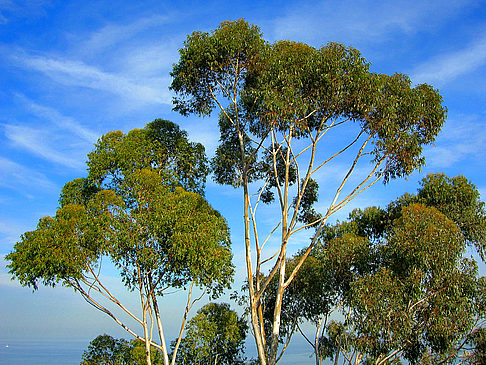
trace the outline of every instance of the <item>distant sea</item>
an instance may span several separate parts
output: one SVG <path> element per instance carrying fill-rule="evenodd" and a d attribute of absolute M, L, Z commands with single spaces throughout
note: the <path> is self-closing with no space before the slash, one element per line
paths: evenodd
<path fill-rule="evenodd" d="M 79 365 L 81 361 L 81 357 L 84 351 L 88 346 L 90 340 L 68 340 L 64 341 L 56 340 L 4 340 L 0 339 L 0 365 L 23 365 L 27 364 L 38 365 Z M 309 346 L 301 342 L 303 340 L 297 337 L 294 346 L 290 346 L 284 357 L 279 361 L 279 365 L 292 365 L 296 364 L 303 365 L 311 365 L 316 363 L 310 356 L 311 351 Z M 251 355 L 256 356 L 256 353 Z M 249 353 L 247 356 L 251 357 Z"/>
<path fill-rule="evenodd" d="M 38 340 L 33 341 L 29 340 L 12 340 L 6 341 L 0 339 L 0 365 L 23 365 L 27 364 L 40 365 L 79 365 L 83 351 L 87 348 L 89 341 L 83 340 L 72 340 L 62 341 L 54 340 L 50 341 L 46 340 L 42 341 Z"/>

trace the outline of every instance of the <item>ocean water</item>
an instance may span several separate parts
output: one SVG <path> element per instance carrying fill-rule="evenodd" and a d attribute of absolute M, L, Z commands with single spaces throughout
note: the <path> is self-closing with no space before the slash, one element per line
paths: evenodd
<path fill-rule="evenodd" d="M 79 365 L 83 351 L 87 348 L 89 341 L 74 340 L 60 341 L 37 340 L 33 341 L 29 340 L 8 340 L 10 341 L 0 340 L 0 365 L 23 365 L 27 364 L 40 365 Z"/>
<path fill-rule="evenodd" d="M 90 340 L 68 340 L 64 341 L 56 340 L 0 340 L 0 365 L 23 365 L 27 364 L 36 365 L 79 365 L 84 351 L 88 346 Z M 316 363 L 311 356 L 310 347 L 304 345 L 297 336 L 295 343 L 288 350 L 279 363 L 282 365 L 310 365 Z M 257 353 L 248 353 L 247 357 L 255 357 Z"/>

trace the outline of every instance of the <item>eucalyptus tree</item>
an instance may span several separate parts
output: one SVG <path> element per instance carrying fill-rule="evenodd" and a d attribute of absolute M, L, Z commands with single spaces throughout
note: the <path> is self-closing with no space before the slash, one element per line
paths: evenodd
<path fill-rule="evenodd" d="M 328 218 L 359 194 L 381 179 L 385 181 L 407 175 L 424 164 L 422 146 L 433 142 L 445 119 L 446 112 L 440 94 L 426 83 L 412 88 L 410 78 L 402 74 L 386 75 L 370 72 L 368 63 L 356 49 L 336 43 L 330 43 L 318 49 L 302 43 L 286 41 L 266 42 L 257 27 L 239 20 L 232 22 L 224 22 L 211 33 L 197 31 L 189 35 L 180 51 L 180 59 L 173 69 L 171 89 L 176 93 L 173 108 L 183 114 L 210 115 L 214 109 L 219 110 L 220 143 L 212 163 L 215 181 L 242 189 L 244 236 L 251 322 L 260 362 L 273 365 L 277 360 L 283 296 L 318 240 Z M 289 276 L 285 277 L 288 245 L 299 231 L 313 227 L 315 233 Z M 271 328 L 265 329 L 261 303 L 267 287 L 276 274 L 278 282 Z M 272 228 L 263 233 L 258 230 L 257 209 L 261 204 L 275 202 L 280 213 Z M 326 193 L 333 191 L 329 204 L 322 213 L 313 208 L 318 196 L 317 174 L 326 177 L 326 166 L 328 175 L 341 179 L 334 185 L 323 186 Z M 268 255 L 264 249 L 272 234 L 278 234 L 280 245 Z M 268 270 L 264 265 L 269 265 L 270 275 L 261 275 Z"/>
<path fill-rule="evenodd" d="M 90 342 L 87 349 L 83 353 L 80 365 L 142 365 L 146 363 L 145 348 L 144 342 L 138 339 L 134 339 L 130 341 L 122 338 L 118 339 L 106 334 L 98 336 Z M 159 365 L 163 363 L 161 353 L 160 351 L 152 347 L 151 350 L 151 363 Z"/>
<path fill-rule="evenodd" d="M 411 363 L 445 363 L 461 358 L 471 361 L 482 356 L 481 341 L 486 322 L 485 277 L 478 277 L 477 262 L 466 255 L 465 247 L 476 248 L 481 255 L 486 244 L 486 210 L 476 187 L 462 175 L 450 178 L 442 174 L 433 174 L 423 179 L 417 194 L 407 194 L 394 201 L 385 209 L 374 207 L 353 210 L 348 220 L 325 228 L 318 243 L 284 295 L 281 341 L 287 343 L 293 334 L 299 330 L 312 347 L 318 365 L 328 358 L 334 359 L 334 363 L 355 364 L 361 363 L 384 364 L 403 359 Z M 266 292 L 264 314 L 266 318 L 272 315 L 275 290 Z M 299 325 L 304 322 L 314 323 L 314 331 L 311 338 Z M 299 255 L 288 260 L 287 277 Z M 269 287 L 275 289 L 275 279 Z"/>
<path fill-rule="evenodd" d="M 231 310 L 229 304 L 225 303 L 209 303 L 201 308 L 193 318 L 188 322 L 186 334 L 182 340 L 180 349 L 177 355 L 177 363 L 181 365 L 211 364 L 212 365 L 241 365 L 245 364 L 244 349 L 244 343 L 248 327 L 244 318 L 240 318 L 235 311 Z"/>
<path fill-rule="evenodd" d="M 130 346 L 128 341 L 124 339 L 116 339 L 106 334 L 98 336 L 89 343 L 88 349 L 83 352 L 82 359 L 80 365 L 97 365 L 101 364 L 118 365 L 131 365 L 135 363 L 131 360 L 130 350 Z"/>
<path fill-rule="evenodd" d="M 352 347 L 356 358 L 362 357 L 372 360 L 376 364 L 383 364 L 396 359 L 404 358 L 411 363 L 445 363 L 455 358 L 472 332 L 479 327 L 484 326 L 486 320 L 483 300 L 485 288 L 478 276 L 477 262 L 464 256 L 465 247 L 463 237 L 456 223 L 434 208 L 415 203 L 402 208 L 400 217 L 394 221 L 385 245 L 381 248 L 381 264 L 379 268 L 357 279 L 352 285 L 350 297 L 351 319 L 350 328 L 355 336 L 355 341 Z"/>
<path fill-rule="evenodd" d="M 181 288 L 187 289 L 188 296 L 179 335 L 171 363 L 175 363 L 177 350 L 190 309 L 206 292 L 215 298 L 230 285 L 233 269 L 228 227 L 223 217 L 208 204 L 200 194 L 203 190 L 208 169 L 203 146 L 189 141 L 185 132 L 172 122 L 157 119 L 143 129 L 133 130 L 126 134 L 118 131 L 108 133 L 101 138 L 88 156 L 88 176 L 66 184 L 61 193 L 60 206 L 54 217 L 41 218 L 36 230 L 24 234 L 8 256 L 10 272 L 24 285 L 37 289 L 39 284 L 54 286 L 60 284 L 71 287 L 95 308 L 105 313 L 137 339 L 142 340 L 145 345 L 146 363 L 150 364 L 150 350 L 152 346 L 162 351 L 164 364 L 170 364 L 162 323 L 162 315 L 158 301 L 168 289 Z M 123 285 L 138 296 L 141 308 L 139 315 L 130 310 L 105 283 L 101 274 L 102 261 L 109 259 L 119 271 Z M 144 332 L 140 335 L 120 317 L 120 312 L 141 326 Z M 193 297 L 193 288 L 201 288 L 201 296 Z M 159 344 L 153 338 L 153 327 L 158 331 Z"/>

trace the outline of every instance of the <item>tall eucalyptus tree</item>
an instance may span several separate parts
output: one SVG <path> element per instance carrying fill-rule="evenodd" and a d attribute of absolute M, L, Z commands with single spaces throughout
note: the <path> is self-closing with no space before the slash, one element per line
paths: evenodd
<path fill-rule="evenodd" d="M 258 28 L 241 20 L 224 22 L 212 32 L 193 32 L 180 50 L 180 58 L 172 72 L 175 110 L 183 114 L 209 115 L 215 109 L 219 110 L 221 138 L 212 163 L 216 181 L 242 189 L 247 274 L 252 327 L 261 364 L 274 364 L 277 360 L 283 294 L 315 245 L 328 218 L 359 194 L 381 179 L 385 181 L 407 175 L 424 164 L 422 146 L 433 142 L 445 119 L 446 112 L 440 94 L 426 83 L 412 88 L 409 78 L 401 73 L 390 76 L 370 72 L 368 63 L 356 49 L 336 43 L 330 43 L 318 49 L 302 43 L 281 41 L 270 44 L 264 40 Z M 323 187 L 325 192 L 334 191 L 327 209 L 319 215 L 312 206 L 317 200 L 317 173 L 323 176 L 330 165 L 340 162 L 339 183 Z M 286 279 L 287 248 L 297 232 L 312 227 L 317 230 L 291 274 Z M 274 275 L 278 275 L 278 285 L 271 330 L 266 334 L 261 306 L 262 297 Z M 259 232 L 256 212 L 260 202 L 269 203 L 276 200 L 280 213 L 268 235 Z M 269 236 L 279 231 L 279 245 L 276 251 L 264 256 L 264 248 Z M 263 277 L 264 264 L 270 264 L 270 275 Z M 328 174 L 336 175 L 335 170 L 329 170 Z"/>
<path fill-rule="evenodd" d="M 162 324 L 162 317 L 167 314 L 160 310 L 159 299 L 171 288 L 187 288 L 188 295 L 178 340 L 173 350 L 171 363 L 174 364 L 189 310 L 205 292 L 216 298 L 231 283 L 233 271 L 228 228 L 223 217 L 208 204 L 200 194 L 203 190 L 208 168 L 203 146 L 188 141 L 186 133 L 173 123 L 165 120 L 155 120 L 143 129 L 133 130 L 127 134 L 117 131 L 102 136 L 88 157 L 88 177 L 74 180 L 66 184 L 61 193 L 60 206 L 54 217 L 41 218 L 36 230 L 24 234 L 8 256 L 10 271 L 23 285 L 38 289 L 39 284 L 54 286 L 59 283 L 72 288 L 94 307 L 105 313 L 137 339 L 143 340 L 147 365 L 151 363 L 151 346 L 162 351 L 164 364 L 169 365 L 169 355 Z M 119 271 L 123 284 L 139 297 L 141 309 L 138 315 L 118 299 L 101 274 L 102 262 L 108 258 Z M 143 334 L 139 334 L 121 318 L 120 312 L 142 328 Z M 201 296 L 193 299 L 193 290 L 196 286 L 202 290 Z M 160 342 L 153 339 L 153 327 L 157 330 Z"/>

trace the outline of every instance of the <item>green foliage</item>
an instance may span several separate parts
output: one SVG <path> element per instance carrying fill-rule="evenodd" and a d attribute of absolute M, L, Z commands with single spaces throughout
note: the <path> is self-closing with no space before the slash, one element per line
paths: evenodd
<path fill-rule="evenodd" d="M 466 243 L 478 243 L 465 237 L 475 237 L 470 232 L 481 232 L 485 228 L 483 204 L 474 185 L 462 177 L 448 178 L 443 175 L 429 175 L 422 182 L 417 195 L 408 194 L 399 198 L 384 209 L 376 207 L 353 210 L 348 220 L 326 228 L 321 235 L 321 245 L 315 247 L 284 294 L 283 300 L 281 341 L 295 331 L 295 326 L 304 321 L 310 321 L 324 329 L 314 350 L 321 358 L 333 358 L 341 353 L 356 350 L 363 354 L 363 363 L 375 363 L 396 352 L 389 361 L 404 358 L 411 363 L 431 363 L 450 360 L 458 356 L 468 357 L 464 347 L 465 341 L 472 345 L 474 354 L 470 359 L 481 356 L 481 330 L 476 328 L 485 320 L 486 308 L 484 278 L 478 278 L 478 270 L 476 261 L 464 257 Z M 271 321 L 276 285 L 274 279 L 265 297 L 264 315 Z M 337 310 L 343 316 L 343 320 L 327 322 L 331 313 Z M 287 261 L 287 270 L 291 273 L 300 253 Z M 465 225 L 463 216 L 469 217 L 471 224 Z"/>
<path fill-rule="evenodd" d="M 442 174 L 431 175 L 424 178 L 416 195 L 406 194 L 390 204 L 386 210 L 374 207 L 355 211 L 350 215 L 350 220 L 356 223 L 358 234 L 374 239 L 377 255 L 376 268 L 353 283 L 351 294 L 354 317 L 354 330 L 361 334 L 359 341 L 361 348 L 375 356 L 400 348 L 410 362 L 425 362 L 431 359 L 446 359 L 457 351 L 461 352 L 462 342 L 485 317 L 483 278 L 477 279 L 477 265 L 474 260 L 463 258 L 466 243 L 474 246 L 482 257 L 486 225 L 486 213 L 475 186 L 462 176 L 450 178 Z"/>
<path fill-rule="evenodd" d="M 83 353 L 80 365 L 141 365 L 146 364 L 145 351 L 145 346 L 143 342 L 135 339 L 130 342 L 124 339 L 116 339 L 111 336 L 106 334 L 98 336 L 93 340 L 90 343 L 87 350 Z M 151 351 L 151 363 L 155 365 L 162 364 L 162 358 L 160 352 L 152 348 Z"/>
<path fill-rule="evenodd" d="M 95 266 L 101 256 L 108 255 L 119 269 L 127 288 L 134 289 L 139 278 L 132 273 L 137 265 L 159 287 L 173 286 L 180 287 L 191 281 L 202 287 L 209 287 L 215 296 L 229 285 L 233 271 L 228 230 L 225 220 L 197 193 L 184 190 L 180 185 L 188 185 L 198 192 L 203 186 L 204 176 L 197 175 L 205 171 L 205 158 L 199 146 L 186 140 L 185 134 L 170 122 L 157 120 L 148 125 L 145 130 L 134 130 L 125 135 L 120 132 L 111 132 L 101 138 L 93 152 L 89 154 L 89 179 L 78 179 L 66 184 L 61 195 L 61 206 L 54 217 L 42 218 L 36 230 L 24 234 L 8 256 L 10 270 L 22 284 L 37 289 L 39 281 L 46 285 L 54 285 L 59 282 L 76 287 L 84 275 Z M 192 176 L 190 156 L 199 156 Z M 161 137 L 166 131 L 170 135 Z M 155 136 L 152 140 L 146 136 Z"/>
<path fill-rule="evenodd" d="M 143 129 L 135 129 L 125 135 L 120 131 L 109 132 L 100 139 L 92 152 L 88 156 L 88 167 L 89 171 L 88 180 L 99 185 L 104 185 L 110 189 L 117 190 L 118 184 L 122 183 L 124 178 L 135 171 L 141 169 L 151 169 L 164 177 L 166 185 L 182 187 L 186 190 L 203 194 L 208 168 L 204 147 L 199 143 L 190 142 L 187 138 L 187 133 L 179 128 L 176 124 L 166 120 L 156 119 Z"/>
<path fill-rule="evenodd" d="M 458 226 L 467 242 L 474 245 L 484 261 L 486 241 L 486 213 L 485 204 L 479 200 L 480 196 L 479 192 L 474 185 L 463 176 L 458 176 L 450 178 L 442 174 L 430 174 L 422 182 L 417 197 L 418 202 L 435 207 L 455 222 Z"/>
<path fill-rule="evenodd" d="M 226 90 L 230 90 L 235 83 L 239 86 L 243 86 L 244 79 L 239 76 L 246 74 L 255 62 L 264 44 L 258 27 L 250 25 L 241 19 L 234 22 L 223 22 L 218 29 L 209 34 L 197 31 L 188 36 L 183 48 L 179 50 L 181 60 L 175 65 L 171 74 L 173 81 L 170 88 L 185 98 L 174 98 L 175 109 L 183 114 L 196 113 L 200 115 L 209 115 L 216 104 L 211 94 L 217 89 L 220 83 Z"/>
<path fill-rule="evenodd" d="M 91 197 L 99 191 L 99 188 L 89 180 L 85 178 L 77 178 L 72 181 L 65 184 L 61 192 L 59 200 L 60 206 L 63 207 L 68 204 L 84 205 L 89 201 Z"/>
<path fill-rule="evenodd" d="M 401 347 L 410 362 L 418 361 L 423 352 L 427 348 L 440 355 L 452 353 L 458 338 L 468 333 L 474 322 L 474 299 L 476 283 L 477 268 L 474 262 L 460 260 L 464 249 L 458 228 L 455 224 L 436 209 L 416 204 L 403 208 L 402 216 L 394 222 L 393 233 L 383 250 L 384 257 L 382 266 L 376 271 L 368 274 L 352 283 L 352 304 L 355 330 L 360 334 L 358 344 L 374 357 Z"/>
<path fill-rule="evenodd" d="M 269 45 L 262 39 L 258 28 L 241 20 L 225 23 L 211 33 L 195 32 L 189 36 L 180 52 L 180 59 L 172 71 L 173 81 L 171 88 L 179 95 L 174 98 L 175 109 L 184 114 L 195 113 L 202 115 L 210 114 L 216 104 L 217 95 L 237 104 L 238 116 L 234 110 L 221 104 L 223 115 L 232 116 L 234 136 L 238 138 L 251 133 L 262 138 L 272 130 L 300 137 L 307 137 L 309 132 L 326 129 L 328 121 L 347 118 L 358 123 L 363 131 L 374 139 L 374 149 L 370 152 L 377 161 L 385 159 L 386 163 L 382 171 L 386 180 L 407 175 L 424 163 L 421 153 L 422 145 L 431 143 L 440 129 L 445 119 L 446 109 L 441 105 L 442 97 L 431 87 L 424 84 L 412 88 L 409 77 L 401 74 L 390 76 L 369 72 L 369 65 L 358 50 L 333 42 L 319 49 L 297 42 L 279 41 Z M 231 156 L 236 166 L 244 158 L 252 157 L 254 151 L 248 150 L 243 157 L 241 152 L 230 154 L 229 149 L 241 146 L 235 138 L 227 139 L 228 127 L 222 129 L 222 143 L 214 160 L 217 182 L 233 184 L 234 169 L 220 169 L 228 165 Z"/>
<path fill-rule="evenodd" d="M 59 282 L 68 285 L 74 285 L 77 280 L 81 279 L 88 265 L 95 265 L 100 255 L 104 254 L 107 248 L 107 236 L 110 229 L 109 224 L 111 218 L 105 207 L 117 200 L 115 195 L 107 191 L 100 191 L 86 205 L 69 204 L 59 209 L 54 217 L 45 217 L 40 219 L 35 231 L 27 232 L 22 235 L 20 240 L 14 247 L 14 251 L 7 255 L 10 271 L 22 284 L 37 289 L 39 281 L 44 285 L 54 286 Z"/>
<path fill-rule="evenodd" d="M 130 357 L 135 365 L 142 365 L 146 364 L 146 359 L 145 346 L 144 342 L 138 339 L 134 339 L 130 341 Z M 163 363 L 162 357 L 160 351 L 152 347 L 151 346 L 150 352 L 151 364 L 156 365 L 162 365 Z"/>
<path fill-rule="evenodd" d="M 303 227 L 322 230 L 323 221 L 362 191 L 374 184 L 373 177 L 383 178 L 385 183 L 391 179 L 408 175 L 423 165 L 422 147 L 433 142 L 445 119 L 446 110 L 442 105 L 442 97 L 430 86 L 425 84 L 412 87 L 410 79 L 402 74 L 387 75 L 371 73 L 369 64 L 356 49 L 336 43 L 330 43 L 318 49 L 302 43 L 287 41 L 265 42 L 258 28 L 241 19 L 233 22 L 224 22 L 212 32 L 194 32 L 189 36 L 180 51 L 180 57 L 172 72 L 173 80 L 171 88 L 175 93 L 174 109 L 185 115 L 189 114 L 208 115 L 217 107 L 220 112 L 220 144 L 212 161 L 214 178 L 219 183 L 243 188 L 245 232 L 252 323 L 261 362 L 266 364 L 264 343 L 270 344 L 268 363 L 274 365 L 277 357 L 277 335 L 267 341 L 261 329 L 265 327 L 265 333 L 279 333 L 280 309 L 273 301 L 280 304 L 284 290 L 290 290 L 289 283 L 283 283 L 285 274 L 290 282 L 296 276 L 286 271 L 286 247 L 292 235 Z M 268 280 L 259 273 L 262 263 L 272 259 L 261 258 L 256 227 L 253 231 L 257 253 L 254 274 L 249 246 L 251 238 L 249 220 L 259 202 L 270 203 L 277 199 L 281 214 L 275 225 L 280 221 L 282 230 L 280 251 L 275 254 L 275 268 L 270 275 L 281 275 L 274 289 L 262 281 Z M 312 208 L 318 197 L 318 185 L 311 175 L 337 156 L 354 154 L 349 159 L 350 167 L 326 215 L 321 215 Z M 340 202 L 338 198 L 359 160 L 364 160 L 372 165 L 368 176 L 354 187 L 349 188 L 350 194 Z M 338 127 L 344 128 L 350 140 L 340 147 L 333 143 L 326 144 L 321 141 L 327 133 L 334 134 Z M 268 308 L 275 307 L 273 319 L 265 318 L 256 313 L 263 304 Z M 249 192 L 250 185 L 258 181 L 262 183 L 253 194 Z M 315 238 L 301 257 L 305 259 L 316 242 Z M 325 153 L 318 151 L 318 144 L 330 147 Z M 297 272 L 300 268 L 300 262 L 293 265 Z M 274 294 L 260 293 L 267 290 L 274 290 Z"/>
<path fill-rule="evenodd" d="M 231 310 L 228 304 L 209 303 L 200 309 L 194 317 L 188 323 L 186 335 L 182 340 L 179 351 L 177 354 L 177 363 L 182 365 L 187 364 L 212 364 L 231 365 L 244 364 L 244 356 L 243 352 L 247 329 L 247 325 L 243 318 L 238 318 L 237 313 Z"/>
<path fill-rule="evenodd" d="M 115 316 L 109 306 L 114 306 L 139 322 L 144 327 L 143 346 L 134 346 L 131 356 L 150 362 L 150 352 L 159 347 L 163 354 L 155 353 L 154 358 L 167 360 L 157 298 L 169 288 L 190 287 L 189 294 L 194 286 L 216 298 L 230 285 L 234 269 L 230 247 L 229 230 L 224 219 L 201 195 L 208 170 L 203 146 L 187 141 L 187 134 L 174 124 L 163 120 L 155 120 L 143 129 L 130 131 L 127 135 L 117 131 L 102 136 L 88 157 L 88 177 L 67 183 L 61 193 L 60 206 L 54 217 L 41 218 L 36 230 L 23 234 L 8 256 L 10 273 L 23 285 L 38 289 L 39 284 L 54 286 L 59 283 L 74 288 L 87 302 L 108 315 L 133 335 L 138 336 Z M 128 290 L 138 292 L 142 309 L 142 318 L 136 318 L 110 291 L 100 280 L 101 263 L 108 258 L 119 269 L 121 280 Z M 158 328 L 161 344 L 152 343 L 152 328 Z M 193 305 L 193 300 L 186 309 Z"/>
<path fill-rule="evenodd" d="M 139 363 L 133 361 L 130 355 L 130 346 L 128 341 L 124 339 L 116 339 L 106 334 L 98 336 L 89 343 L 87 351 L 84 351 L 80 365 L 123 365 L 134 365 Z"/>
<path fill-rule="evenodd" d="M 482 327 L 474 331 L 471 336 L 470 343 L 473 347 L 472 348 L 473 351 L 465 358 L 467 364 L 476 365 L 486 364 L 486 328 Z"/>

